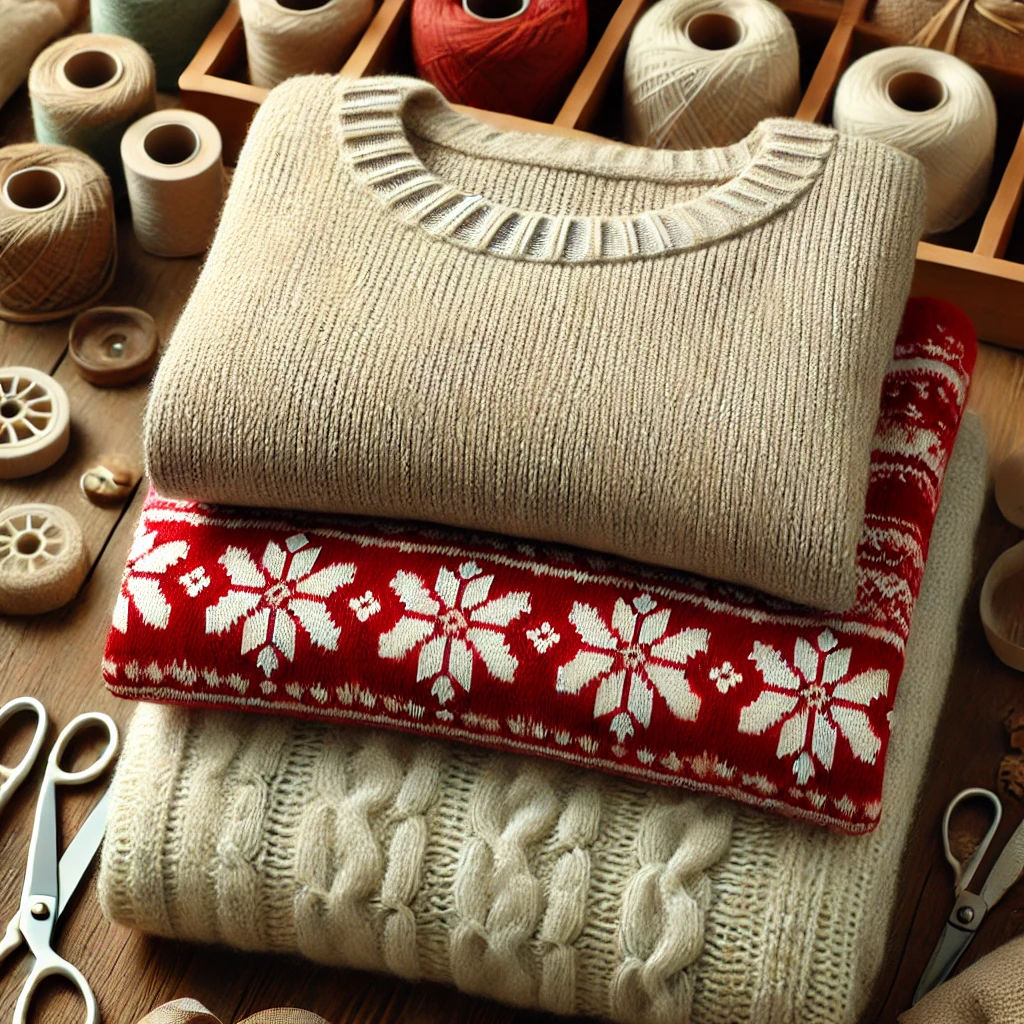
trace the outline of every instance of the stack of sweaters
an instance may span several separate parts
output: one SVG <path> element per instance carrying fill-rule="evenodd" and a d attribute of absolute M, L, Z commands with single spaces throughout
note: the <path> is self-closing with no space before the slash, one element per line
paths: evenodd
<path fill-rule="evenodd" d="M 911 157 L 813 124 L 766 120 L 741 144 L 696 152 L 656 152 L 587 140 L 497 132 L 450 109 L 431 86 L 398 78 L 303 78 L 276 88 L 253 123 L 210 256 L 157 373 L 145 428 L 152 484 L 118 596 L 102 671 L 112 691 L 139 703 L 116 777 L 100 878 L 102 906 L 114 920 L 158 935 L 272 951 L 444 983 L 521 1006 L 637 1024 L 752 1021 L 835 1024 L 859 1018 L 881 964 L 898 869 L 952 662 L 984 484 L 983 438 L 964 410 L 977 346 L 969 322 L 945 302 L 907 299 L 921 222 L 922 174 Z"/>

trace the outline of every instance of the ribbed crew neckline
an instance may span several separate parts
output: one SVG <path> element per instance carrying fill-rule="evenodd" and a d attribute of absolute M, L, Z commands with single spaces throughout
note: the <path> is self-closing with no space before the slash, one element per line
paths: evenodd
<path fill-rule="evenodd" d="M 373 78 L 339 84 L 336 114 L 342 153 L 353 175 L 394 217 L 428 234 L 466 249 L 504 258 L 534 262 L 591 263 L 654 257 L 696 249 L 742 233 L 792 207 L 822 173 L 835 145 L 836 131 L 820 125 L 788 119 L 763 120 L 746 138 L 730 146 L 689 151 L 656 151 L 602 141 L 498 130 L 452 109 L 433 86 L 409 78 Z M 418 138 L 473 157 L 607 178 L 641 180 L 685 187 L 708 182 L 712 186 L 699 196 L 659 209 L 613 216 L 573 215 L 517 208 L 443 180 L 424 164 L 410 140 Z"/>

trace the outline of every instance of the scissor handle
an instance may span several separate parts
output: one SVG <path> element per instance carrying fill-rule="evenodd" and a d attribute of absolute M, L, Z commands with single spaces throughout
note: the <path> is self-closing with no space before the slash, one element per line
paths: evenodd
<path fill-rule="evenodd" d="M 36 960 L 20 994 L 14 1010 L 13 1024 L 27 1024 L 29 1006 L 41 982 L 49 977 L 58 976 L 64 979 L 77 989 L 83 1000 L 86 1008 L 85 1024 L 96 1024 L 99 1020 L 99 1011 L 96 998 L 84 976 L 75 966 L 61 957 L 51 950 L 46 950 L 48 954 Z"/>
<path fill-rule="evenodd" d="M 104 713 L 87 713 L 78 716 L 69 722 L 60 733 L 48 758 L 48 772 L 56 784 L 65 785 L 80 785 L 94 780 L 104 772 L 118 753 L 120 741 L 119 730 L 114 720 Z M 77 771 L 67 771 L 60 766 L 60 762 L 70 742 L 77 733 L 91 726 L 98 726 L 104 729 L 108 735 L 107 745 L 94 762 L 85 768 Z"/>
<path fill-rule="evenodd" d="M 48 715 L 42 703 L 33 697 L 26 696 L 11 700 L 0 708 L 0 727 L 16 714 L 26 711 L 33 712 L 37 718 L 35 732 L 29 747 L 19 763 L 13 767 L 0 764 L 0 776 L 3 780 L 0 790 L 0 812 L 5 807 L 14 791 L 18 788 L 31 769 L 37 758 L 48 731 Z"/>
<path fill-rule="evenodd" d="M 956 795 L 947 807 L 942 821 L 943 843 L 945 855 L 955 874 L 955 891 L 957 898 L 969 886 L 978 867 L 985 855 L 1001 822 L 1002 806 L 997 794 L 985 788 L 968 788 Z M 950 822 L 952 815 L 961 803 L 970 798 L 980 798 L 990 802 L 994 812 L 991 824 L 977 848 L 967 860 L 962 862 L 953 854 L 950 844 Z"/>

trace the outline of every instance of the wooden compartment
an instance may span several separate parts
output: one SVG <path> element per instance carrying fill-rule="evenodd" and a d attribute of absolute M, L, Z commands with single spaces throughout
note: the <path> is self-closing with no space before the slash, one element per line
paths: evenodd
<path fill-rule="evenodd" d="M 942 296 L 967 310 L 984 340 L 1024 350 L 1024 215 L 1018 216 L 1024 184 L 1024 73 L 977 66 L 995 94 L 1000 120 L 996 159 L 986 201 L 972 220 L 954 232 L 919 243 L 913 293 Z M 651 0 L 597 0 L 591 5 L 590 56 L 551 122 L 528 120 L 465 107 L 466 112 L 502 128 L 562 133 L 587 132 L 610 138 L 621 138 L 622 63 L 631 28 Z M 852 59 L 887 43 L 865 18 L 868 0 L 777 0 L 792 21 L 800 42 L 803 95 L 796 117 L 828 122 L 836 83 Z M 233 164 L 255 111 L 268 92 L 247 83 L 244 36 L 236 3 L 231 3 L 179 80 L 184 105 L 212 119 L 222 131 L 226 161 Z M 353 78 L 383 73 L 413 73 L 409 47 L 409 0 L 385 0 L 340 72 Z"/>

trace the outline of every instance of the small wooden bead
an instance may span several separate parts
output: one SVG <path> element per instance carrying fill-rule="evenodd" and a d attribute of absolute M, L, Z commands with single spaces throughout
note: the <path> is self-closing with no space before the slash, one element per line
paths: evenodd
<path fill-rule="evenodd" d="M 0 367 L 0 479 L 15 479 L 43 471 L 55 463 L 66 451 L 70 436 L 70 405 L 65 391 L 53 378 L 31 367 Z"/>
<path fill-rule="evenodd" d="M 93 385 L 109 387 L 129 383 L 142 377 L 154 367 L 158 358 L 159 337 L 153 318 L 143 310 L 131 307 L 95 307 L 79 315 L 71 325 L 69 336 L 69 353 L 80 375 Z"/>
<path fill-rule="evenodd" d="M 41 614 L 63 606 L 75 597 L 88 572 L 89 567 L 82 532 L 76 520 L 66 510 L 54 505 L 33 503 L 11 506 L 0 513 L 0 614 L 13 615 Z"/>
<path fill-rule="evenodd" d="M 102 455 L 95 465 L 86 470 L 80 479 L 80 486 L 83 493 L 92 503 L 99 505 L 120 504 L 129 497 L 141 477 L 141 472 L 133 462 L 124 455 Z"/>

